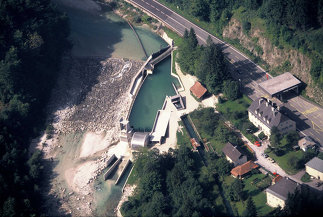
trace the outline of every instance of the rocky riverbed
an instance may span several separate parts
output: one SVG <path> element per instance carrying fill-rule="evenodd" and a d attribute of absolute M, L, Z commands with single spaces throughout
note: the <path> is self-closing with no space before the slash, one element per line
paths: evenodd
<path fill-rule="evenodd" d="M 50 137 L 45 132 L 42 137 L 34 140 L 34 145 L 43 150 L 45 159 L 51 159 L 54 174 L 50 178 L 50 187 L 48 191 L 51 198 L 55 198 L 59 203 L 48 201 L 47 206 L 48 214 L 57 209 L 64 213 L 70 213 L 74 216 L 94 215 L 95 206 L 94 193 L 94 181 L 106 167 L 107 160 L 113 153 L 118 157 L 122 156 L 130 157 L 127 144 L 118 143 L 120 118 L 127 115 L 131 102 L 129 91 L 132 79 L 142 65 L 142 61 L 124 59 L 97 57 L 78 58 L 74 57 L 65 57 L 62 70 L 52 94 L 48 108 L 48 124 L 54 126 Z"/>

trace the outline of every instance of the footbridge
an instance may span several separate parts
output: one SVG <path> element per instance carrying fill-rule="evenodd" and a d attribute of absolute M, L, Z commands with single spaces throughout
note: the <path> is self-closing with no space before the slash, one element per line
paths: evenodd
<path fill-rule="evenodd" d="M 173 47 L 172 46 L 168 46 L 168 47 L 161 49 L 159 52 L 152 54 L 152 58 L 149 63 L 153 66 L 157 64 L 163 60 L 170 55 L 173 50 Z"/>

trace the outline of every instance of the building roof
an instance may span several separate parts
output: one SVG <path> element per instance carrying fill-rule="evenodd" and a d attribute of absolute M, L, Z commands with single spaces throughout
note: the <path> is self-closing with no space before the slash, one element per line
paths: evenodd
<path fill-rule="evenodd" d="M 285 73 L 280 75 L 273 78 L 260 83 L 259 84 L 258 86 L 266 92 L 272 96 L 281 92 L 289 90 L 289 89 L 301 84 L 301 82 L 290 73 L 289 72 L 285 72 Z"/>
<path fill-rule="evenodd" d="M 243 154 L 238 150 L 237 149 L 235 145 L 234 147 L 231 143 L 227 143 L 222 150 L 224 154 L 230 158 L 233 162 L 237 162 L 239 159 L 243 157 Z"/>
<path fill-rule="evenodd" d="M 276 127 L 281 123 L 290 119 L 281 113 L 278 109 L 273 102 L 263 97 L 257 99 L 249 106 L 248 111 L 252 113 L 259 120 L 265 125 L 271 129 L 272 127 L 276 126 Z"/>
<path fill-rule="evenodd" d="M 298 141 L 298 144 L 300 148 L 305 148 L 309 146 L 314 146 L 316 143 L 308 136 L 307 136 L 303 138 Z"/>
<path fill-rule="evenodd" d="M 160 142 L 162 137 L 163 137 L 166 135 L 166 131 L 168 126 L 171 114 L 171 112 L 170 111 L 162 110 L 158 110 L 153 127 L 153 129 L 151 133 L 151 141 L 154 142 Z"/>
<path fill-rule="evenodd" d="M 301 186 L 297 183 L 287 178 L 282 178 L 273 185 L 272 185 L 266 189 L 266 192 L 270 193 L 283 200 L 286 201 L 289 193 L 292 194 L 295 192 L 296 188 L 300 187 Z"/>
<path fill-rule="evenodd" d="M 314 169 L 318 171 L 323 172 L 323 160 L 319 159 L 321 158 L 315 157 L 314 158 L 310 160 L 310 161 L 305 164 L 305 165 Z"/>
<path fill-rule="evenodd" d="M 190 141 L 192 145 L 194 148 L 195 149 L 198 147 L 200 147 L 200 145 L 196 140 L 195 138 L 191 138 Z"/>
<path fill-rule="evenodd" d="M 247 173 L 254 169 L 258 168 L 259 166 L 252 161 L 249 161 L 245 163 L 236 167 L 231 170 L 231 174 L 236 177 L 241 176 L 242 176 Z"/>
<path fill-rule="evenodd" d="M 149 138 L 149 133 L 147 132 L 135 132 L 132 137 L 131 142 L 131 147 L 137 147 L 139 146 L 144 147 L 146 143 L 147 145 L 147 141 Z"/>
<path fill-rule="evenodd" d="M 199 100 L 207 91 L 207 89 L 205 87 L 204 88 L 200 82 L 196 81 L 194 85 L 190 88 L 190 90 L 194 96 L 198 98 Z"/>

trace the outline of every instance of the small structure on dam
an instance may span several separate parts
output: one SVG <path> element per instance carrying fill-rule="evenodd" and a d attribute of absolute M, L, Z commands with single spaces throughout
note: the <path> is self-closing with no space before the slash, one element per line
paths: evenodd
<path fill-rule="evenodd" d="M 120 120 L 120 141 L 129 143 L 132 137 L 133 133 L 133 129 L 131 128 L 128 120 L 124 120 L 122 117 Z"/>
<path fill-rule="evenodd" d="M 158 110 L 153 128 L 151 134 L 150 141 L 156 143 L 161 143 L 163 138 L 165 137 L 167 131 L 171 113 L 170 111 L 162 110 Z"/>
<path fill-rule="evenodd" d="M 147 147 L 149 143 L 149 137 L 150 137 L 148 132 L 135 132 L 133 135 L 132 139 L 131 140 L 131 148 L 134 150 L 144 147 Z"/>

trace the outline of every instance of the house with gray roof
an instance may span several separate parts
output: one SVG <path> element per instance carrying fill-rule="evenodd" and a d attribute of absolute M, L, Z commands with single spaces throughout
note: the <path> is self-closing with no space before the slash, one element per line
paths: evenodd
<path fill-rule="evenodd" d="M 323 181 L 323 160 L 317 157 L 312 158 L 310 161 L 305 164 L 306 170 L 307 173 L 313 177 L 322 181 Z"/>
<path fill-rule="evenodd" d="M 281 179 L 273 185 L 272 185 L 265 190 L 267 199 L 267 204 L 272 207 L 279 207 L 283 208 L 288 197 L 288 194 L 293 194 L 297 188 L 300 190 L 301 185 L 287 178 L 283 178 Z"/>
<path fill-rule="evenodd" d="M 305 137 L 301 139 L 298 141 L 298 145 L 303 151 L 307 151 L 309 149 L 314 149 L 316 145 L 316 144 L 309 136 L 305 136 Z"/>
<path fill-rule="evenodd" d="M 247 157 L 240 152 L 237 148 L 237 147 L 232 145 L 231 143 L 227 143 L 222 150 L 226 158 L 229 162 L 234 164 L 234 166 L 237 166 L 243 164 L 247 162 Z"/>
<path fill-rule="evenodd" d="M 263 131 L 265 135 L 269 136 L 271 135 L 271 131 L 273 127 L 277 127 L 281 134 L 284 134 L 292 131 L 296 131 L 296 123 L 283 114 L 279 111 L 279 107 L 274 103 L 268 99 L 261 97 L 256 100 L 249 106 L 248 110 L 248 114 L 250 122 L 251 122 L 261 130 Z"/>

